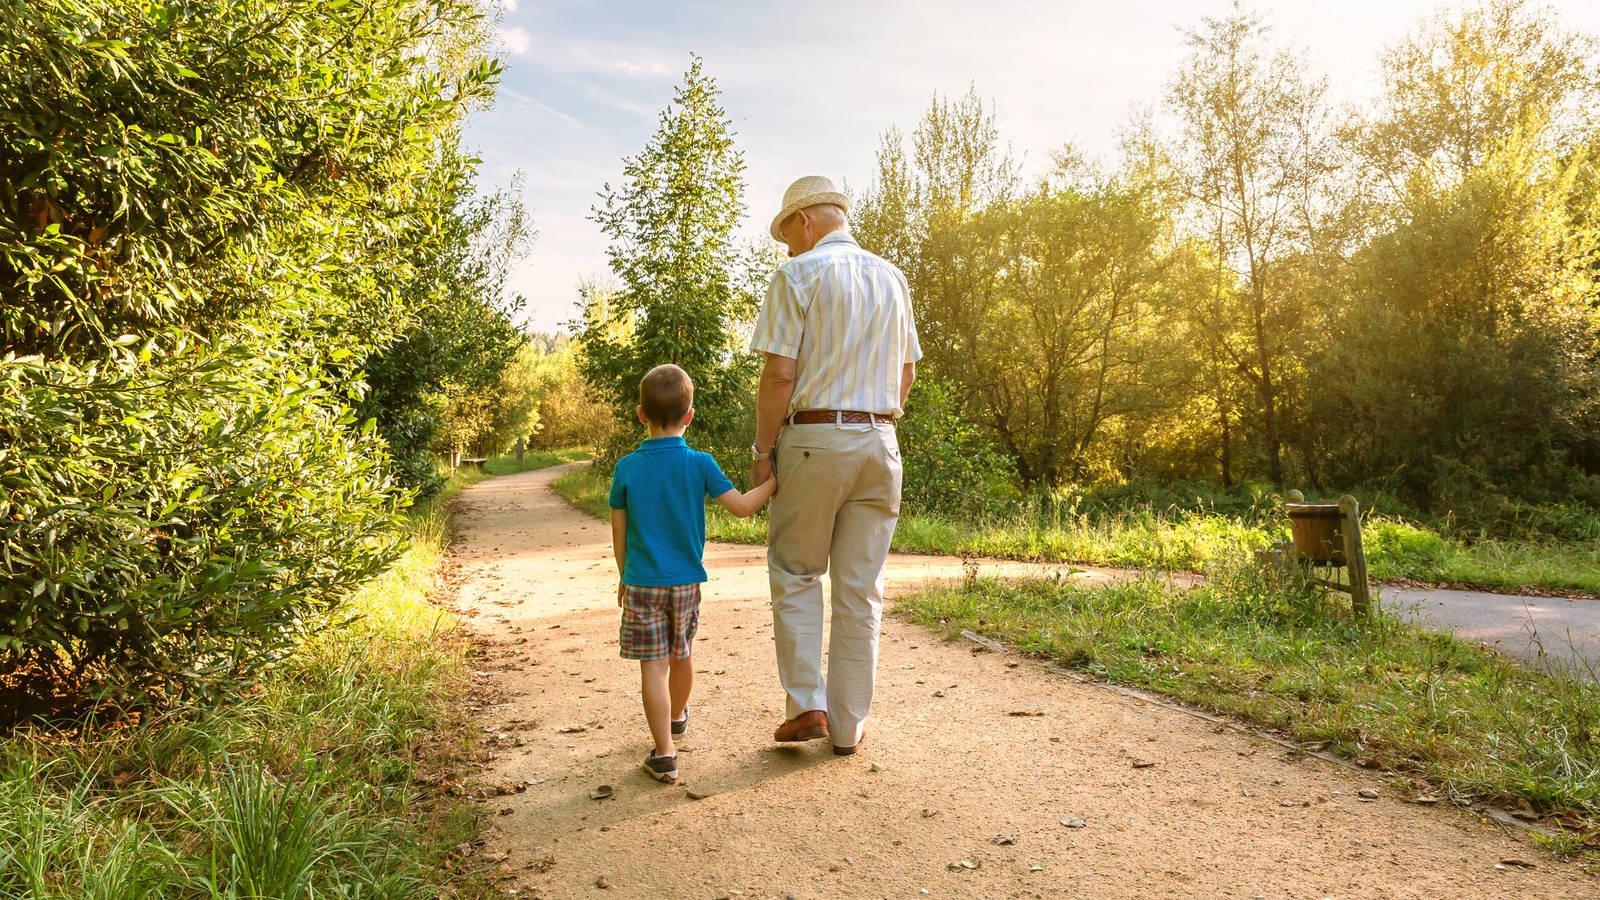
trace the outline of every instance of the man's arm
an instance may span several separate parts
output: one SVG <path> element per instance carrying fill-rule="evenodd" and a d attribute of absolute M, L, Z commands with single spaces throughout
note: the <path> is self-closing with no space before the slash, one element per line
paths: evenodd
<path fill-rule="evenodd" d="M 746 518 L 759 509 L 775 492 L 778 485 L 776 479 L 770 477 L 749 491 L 742 493 L 735 489 L 728 490 L 715 498 L 718 503 L 730 513 L 740 518 Z"/>
<path fill-rule="evenodd" d="M 757 425 L 754 445 L 757 450 L 769 451 L 773 448 L 783 421 L 787 414 L 795 383 L 796 359 L 767 353 L 758 388 L 757 407 Z M 757 461 L 752 468 L 752 483 L 759 486 L 772 477 L 772 460 Z"/>
<path fill-rule="evenodd" d="M 913 384 L 915 380 L 915 362 L 909 362 L 903 365 L 899 394 L 899 404 L 903 409 L 907 400 Z"/>
<path fill-rule="evenodd" d="M 625 509 L 612 509 L 611 514 L 611 522 L 614 553 L 619 575 L 618 599 L 618 605 L 622 606 L 625 588 L 622 582 L 622 575 L 625 570 L 626 548 L 626 529 L 627 513 Z"/>

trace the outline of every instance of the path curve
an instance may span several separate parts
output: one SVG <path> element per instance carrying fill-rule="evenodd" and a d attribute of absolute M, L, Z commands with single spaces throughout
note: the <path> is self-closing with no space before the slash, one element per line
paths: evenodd
<path fill-rule="evenodd" d="M 784 707 L 775 676 L 763 548 L 710 545 L 690 737 L 682 749 L 683 786 L 659 786 L 636 768 L 649 746 L 637 695 L 637 666 L 617 658 L 615 581 L 607 525 L 574 509 L 548 488 L 565 467 L 492 479 L 469 488 L 459 499 L 454 559 L 462 567 L 457 605 L 481 640 L 479 715 L 490 757 L 480 778 L 506 793 L 493 800 L 484 854 L 499 860 L 520 897 L 1310 897 L 1593 897 L 1595 880 L 1528 845 L 1524 837 L 1458 810 L 1405 805 L 1380 780 L 1285 752 L 1272 744 L 951 641 L 893 615 L 885 619 L 878 698 L 865 749 L 855 757 L 834 758 L 823 741 L 788 750 L 768 741 Z M 888 572 L 890 594 L 962 572 L 957 559 L 895 556 Z M 1496 867 L 1506 855 L 1536 861 L 1536 868 Z M 591 800 L 592 788 L 611 785 L 613 799 Z M 1357 801 L 1362 787 L 1381 791 L 1377 802 Z"/>

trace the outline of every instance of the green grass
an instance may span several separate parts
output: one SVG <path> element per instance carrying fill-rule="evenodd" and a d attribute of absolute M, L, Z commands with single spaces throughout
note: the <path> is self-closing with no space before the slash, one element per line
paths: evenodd
<path fill-rule="evenodd" d="M 970 628 L 1116 683 L 1147 688 L 1266 727 L 1298 740 L 1328 742 L 1331 751 L 1399 773 L 1419 774 L 1451 800 L 1528 801 L 1542 811 L 1562 813 L 1579 835 L 1600 830 L 1600 686 L 1585 678 L 1532 673 L 1462 641 L 1412 628 L 1384 615 L 1359 628 L 1320 596 L 1256 570 L 1220 574 L 1203 587 L 1178 591 L 1154 579 L 1091 587 L 1058 580 L 1008 582 L 980 579 L 899 601 L 898 608 L 919 622 L 954 633 Z"/>
<path fill-rule="evenodd" d="M 444 492 L 411 512 L 412 546 L 395 567 L 360 591 L 247 695 L 219 710 L 70 733 L 31 728 L 0 740 L 0 896 L 36 898 L 273 898 L 372 897 L 433 900 L 447 881 L 464 897 L 488 896 L 492 886 L 479 875 L 452 873 L 451 848 L 476 836 L 476 814 L 465 801 L 439 797 L 429 786 L 469 753 L 471 736 L 458 700 L 466 685 L 465 646 L 448 614 L 426 601 L 448 537 L 444 500 L 480 473 L 452 478 Z"/>
<path fill-rule="evenodd" d="M 1250 560 L 1254 550 L 1287 536 L 1287 525 L 1262 525 L 1234 515 L 1192 513 L 1168 515 L 1142 510 L 1119 512 L 1010 513 L 963 519 L 906 512 L 899 521 L 893 544 L 895 551 L 1062 562 L 1125 568 L 1214 572 Z M 1364 528 L 1371 575 L 1380 580 L 1402 579 L 1509 590 L 1527 588 L 1600 594 L 1600 542 L 1485 539 L 1467 543 L 1393 517 L 1373 517 Z M 558 478 L 554 489 L 583 509 L 599 517 L 607 516 L 607 476 L 589 468 Z M 709 539 L 737 543 L 764 543 L 767 537 L 764 513 L 740 521 L 713 504 L 708 507 L 707 527 Z"/>
<path fill-rule="evenodd" d="M 521 463 L 512 455 L 495 456 L 486 461 L 482 468 L 484 473 L 490 476 L 500 476 L 535 470 L 589 458 L 590 451 L 580 448 L 564 448 L 555 450 L 527 451 Z"/>

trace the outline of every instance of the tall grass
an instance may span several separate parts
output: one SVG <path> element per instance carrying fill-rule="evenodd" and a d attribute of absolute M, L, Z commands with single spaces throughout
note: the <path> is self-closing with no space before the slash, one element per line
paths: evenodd
<path fill-rule="evenodd" d="M 428 785 L 471 745 L 459 704 L 452 702 L 466 682 L 464 647 L 446 613 L 426 601 L 448 536 L 444 500 L 475 474 L 454 478 L 444 493 L 411 512 L 412 546 L 395 567 L 357 593 L 340 611 L 310 626 L 296 651 L 267 673 L 251 694 L 219 710 L 190 710 L 119 727 L 86 726 L 70 733 L 34 727 L 0 741 L 0 898 L 229 898 L 235 900 L 374 897 L 431 900 L 438 894 L 449 849 L 476 833 L 471 809 L 436 798 Z M 454 882 L 464 896 L 488 895 L 482 879 Z"/>
<path fill-rule="evenodd" d="M 968 555 L 1131 568 L 1210 572 L 1234 567 L 1252 558 L 1253 551 L 1288 537 L 1287 525 L 1276 514 L 1263 510 L 1226 513 L 1202 508 L 1160 511 L 1144 507 L 1123 510 L 1025 502 L 997 512 L 975 512 L 963 517 L 904 511 L 895 532 L 894 549 L 903 552 Z M 1391 516 L 1368 517 L 1364 533 L 1371 575 L 1382 580 L 1412 580 L 1510 590 L 1531 588 L 1600 593 L 1600 541 L 1560 541 L 1549 538 L 1508 539 L 1485 537 L 1470 542 Z M 604 473 L 585 468 L 557 479 L 555 490 L 596 517 L 607 515 L 607 481 Z M 764 543 L 767 537 L 764 513 L 740 521 L 712 504 L 706 513 L 709 539 L 739 543 Z"/>
<path fill-rule="evenodd" d="M 1202 587 L 1180 591 L 1154 578 L 1092 587 L 1065 580 L 1002 581 L 977 579 L 900 601 L 898 606 L 918 621 L 954 632 L 964 628 L 988 634 L 1117 683 L 1141 686 L 1266 726 L 1303 741 L 1327 741 L 1333 751 L 1382 769 L 1422 775 L 1450 797 L 1466 800 L 1526 800 L 1540 810 L 1567 814 L 1583 833 L 1600 827 L 1600 686 L 1578 673 L 1547 675 L 1526 670 L 1467 643 L 1412 627 L 1382 612 L 1360 627 L 1318 594 L 1256 569 L 1222 572 Z"/>

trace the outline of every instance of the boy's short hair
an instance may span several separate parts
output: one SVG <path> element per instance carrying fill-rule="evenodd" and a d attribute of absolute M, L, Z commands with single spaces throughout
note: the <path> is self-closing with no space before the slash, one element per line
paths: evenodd
<path fill-rule="evenodd" d="M 664 364 L 651 369 L 641 380 L 639 388 L 639 403 L 646 419 L 659 427 L 670 428 L 682 423 L 693 403 L 693 384 L 687 373 L 675 364 Z"/>

